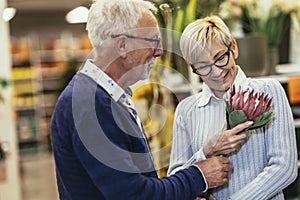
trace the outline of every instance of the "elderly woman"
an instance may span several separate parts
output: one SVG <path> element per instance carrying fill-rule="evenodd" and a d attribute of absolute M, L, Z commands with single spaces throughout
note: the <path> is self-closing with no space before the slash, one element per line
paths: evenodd
<path fill-rule="evenodd" d="M 213 196 L 217 199 L 254 199 L 285 199 L 282 190 L 295 180 L 297 173 L 297 160 L 295 132 L 291 110 L 284 91 L 279 82 L 272 79 L 255 79 L 247 78 L 241 68 L 234 62 L 238 55 L 238 48 L 237 44 L 225 23 L 218 16 L 212 16 L 194 21 L 186 27 L 181 38 L 180 45 L 183 56 L 191 66 L 194 73 L 198 75 L 204 82 L 202 91 L 181 101 L 176 110 L 174 126 L 174 137 L 168 174 L 172 174 L 179 170 L 189 166 L 192 162 L 218 155 L 227 155 L 231 162 L 233 170 L 228 184 L 211 190 Z M 248 138 L 238 150 L 227 145 L 228 141 L 236 140 L 239 135 L 233 135 L 229 136 L 225 134 L 226 108 L 225 102 L 229 97 L 229 91 L 232 85 L 260 93 L 268 94 L 273 100 L 271 108 L 274 118 L 268 125 L 248 132 Z"/>

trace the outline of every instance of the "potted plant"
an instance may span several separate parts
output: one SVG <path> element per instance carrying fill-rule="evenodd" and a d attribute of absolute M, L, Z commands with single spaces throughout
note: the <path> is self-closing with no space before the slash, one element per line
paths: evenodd
<path fill-rule="evenodd" d="M 277 65 L 279 60 L 279 56 L 278 51 L 283 38 L 288 37 L 289 31 L 290 21 L 293 25 L 293 26 L 299 29 L 300 13 L 300 2 L 296 0 L 270 0 L 269 3 L 257 0 L 225 0 L 220 6 L 220 16 L 226 21 L 230 24 L 237 22 L 242 25 L 243 32 L 246 34 L 262 34 L 266 36 L 267 40 L 267 44 L 269 51 L 269 65 L 270 67 L 269 74 L 275 74 L 275 65 Z"/>

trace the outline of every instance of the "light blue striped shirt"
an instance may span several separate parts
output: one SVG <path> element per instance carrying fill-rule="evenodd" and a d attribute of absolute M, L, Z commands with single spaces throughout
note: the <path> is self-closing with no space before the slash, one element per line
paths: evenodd
<path fill-rule="evenodd" d="M 251 135 L 244 145 L 235 153 L 230 154 L 229 157 L 233 170 L 230 176 L 229 183 L 212 191 L 214 196 L 219 200 L 228 199 L 249 200 L 276 199 L 284 199 L 282 190 L 294 181 L 297 176 L 297 151 L 293 118 L 291 110 L 285 93 L 282 87 L 278 81 L 271 79 L 255 79 L 247 78 L 239 66 L 238 73 L 234 83 L 237 87 L 240 86 L 244 89 L 249 88 L 253 89 L 257 92 L 264 92 L 273 98 L 272 109 L 274 114 L 273 121 L 266 127 L 251 131 Z M 175 113 L 173 143 L 168 174 L 172 174 L 180 169 L 188 167 L 193 163 L 200 160 L 205 159 L 202 149 L 202 147 L 213 135 L 218 133 L 222 128 L 226 120 L 225 105 L 224 100 L 228 98 L 228 92 L 224 95 L 224 99 L 220 99 L 216 98 L 207 85 L 204 84 L 202 92 L 191 96 L 181 101 L 177 107 Z"/>

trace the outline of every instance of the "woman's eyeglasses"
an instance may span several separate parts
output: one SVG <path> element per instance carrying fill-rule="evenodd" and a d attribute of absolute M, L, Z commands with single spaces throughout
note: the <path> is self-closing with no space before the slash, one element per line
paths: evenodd
<path fill-rule="evenodd" d="M 201 63 L 191 64 L 192 70 L 193 68 L 193 73 L 198 74 L 196 75 L 206 76 L 212 71 L 212 67 L 213 65 L 220 68 L 224 67 L 228 64 L 230 56 L 230 53 L 231 43 L 228 47 L 227 51 L 215 60 L 214 63 L 207 65 L 202 65 L 201 67 Z"/>

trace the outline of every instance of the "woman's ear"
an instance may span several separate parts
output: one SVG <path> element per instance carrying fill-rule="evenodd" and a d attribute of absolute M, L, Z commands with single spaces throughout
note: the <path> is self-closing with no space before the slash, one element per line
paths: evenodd
<path fill-rule="evenodd" d="M 234 39 L 232 43 L 231 51 L 232 51 L 234 58 L 235 59 L 237 59 L 239 54 L 237 53 L 239 53 L 238 48 L 238 46 L 236 40 Z"/>

